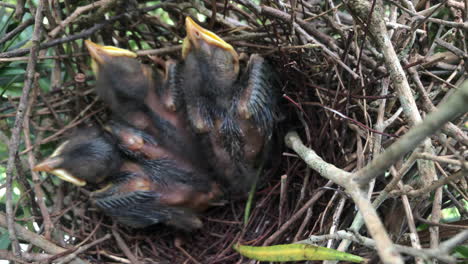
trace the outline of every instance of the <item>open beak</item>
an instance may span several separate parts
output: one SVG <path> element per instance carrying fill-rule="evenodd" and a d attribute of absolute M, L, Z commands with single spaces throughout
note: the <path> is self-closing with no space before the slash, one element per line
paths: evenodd
<path fill-rule="evenodd" d="M 137 54 L 128 50 L 123 49 L 112 46 L 103 46 L 95 43 L 89 40 L 85 40 L 85 44 L 90 54 L 93 59 L 93 70 L 96 74 L 98 69 L 98 65 L 104 64 L 109 58 L 116 57 L 123 57 L 136 58 Z"/>
<path fill-rule="evenodd" d="M 210 45 L 219 47 L 231 53 L 236 60 L 239 56 L 232 46 L 219 37 L 214 33 L 200 26 L 193 21 L 190 17 L 186 17 L 185 23 L 186 27 L 187 36 L 184 40 L 183 44 L 182 53 L 183 58 L 185 58 L 192 47 L 193 44 L 194 48 L 199 48 L 197 46 L 199 41 L 203 41 Z"/>
<path fill-rule="evenodd" d="M 65 181 L 69 182 L 78 186 L 86 186 L 86 181 L 75 177 L 69 173 L 65 170 L 60 168 L 61 164 L 63 163 L 63 159 L 59 155 L 66 144 L 68 142 L 66 141 L 56 149 L 52 155 L 48 158 L 36 165 L 33 169 L 33 171 L 43 171 L 54 175 Z"/>
<path fill-rule="evenodd" d="M 50 173 L 65 181 L 69 182 L 78 186 L 85 186 L 87 182 L 83 180 L 75 177 L 66 171 L 62 169 L 54 168 L 57 164 L 62 163 L 61 158 L 56 157 L 54 158 L 49 158 L 38 164 L 32 169 L 35 171 L 42 171 Z"/>

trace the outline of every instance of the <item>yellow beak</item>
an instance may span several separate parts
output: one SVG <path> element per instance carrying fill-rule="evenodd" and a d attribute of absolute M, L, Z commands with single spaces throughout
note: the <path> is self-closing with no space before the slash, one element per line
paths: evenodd
<path fill-rule="evenodd" d="M 98 65 L 104 64 L 107 59 L 114 57 L 123 57 L 136 58 L 137 54 L 128 50 L 123 49 L 112 46 L 103 46 L 95 43 L 89 40 L 85 40 L 85 44 L 90 54 L 93 59 L 92 69 L 96 75 L 98 70 Z"/>
<path fill-rule="evenodd" d="M 65 170 L 59 168 L 63 161 L 63 159 L 59 156 L 64 147 L 68 142 L 68 140 L 59 146 L 53 153 L 51 156 L 38 164 L 33 168 L 33 171 L 43 171 L 54 175 L 65 181 L 69 182 L 78 186 L 86 186 L 86 181 L 75 177 Z"/>
<path fill-rule="evenodd" d="M 232 46 L 219 37 L 214 33 L 200 26 L 193 21 L 190 17 L 186 17 L 185 23 L 186 27 L 187 36 L 184 40 L 182 51 L 183 58 L 185 58 L 190 50 L 193 44 L 197 49 L 197 43 L 201 40 L 209 44 L 209 45 L 213 45 L 221 48 L 231 53 L 235 59 L 238 59 L 238 55 Z"/>

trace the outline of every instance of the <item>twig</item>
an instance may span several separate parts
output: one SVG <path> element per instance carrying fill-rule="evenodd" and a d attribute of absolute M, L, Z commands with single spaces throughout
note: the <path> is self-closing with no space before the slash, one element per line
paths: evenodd
<path fill-rule="evenodd" d="M 15 18 L 20 21 L 23 16 L 25 11 L 25 0 L 17 0 L 15 8 Z"/>
<path fill-rule="evenodd" d="M 119 247 L 124 253 L 126 256 L 131 262 L 132 263 L 137 264 L 141 263 L 138 260 L 130 250 L 127 245 L 118 232 L 115 228 L 112 228 L 112 233 Z"/>
<path fill-rule="evenodd" d="M 15 257 L 13 253 L 7 250 L 1 249 L 0 250 L 0 259 L 10 260 L 14 263 L 22 263 L 41 262 L 45 262 L 50 255 L 42 253 L 35 253 L 23 252 L 22 254 L 22 258 L 24 259 L 19 259 Z"/>
<path fill-rule="evenodd" d="M 450 51 L 454 54 L 458 56 L 463 59 L 467 59 L 468 58 L 468 54 L 464 52 L 456 47 L 447 42 L 444 41 L 440 39 L 436 39 L 435 42 L 435 43 L 444 48 L 445 48 Z"/>
<path fill-rule="evenodd" d="M 347 199 L 345 196 L 342 196 L 339 201 L 335 212 L 334 212 L 332 220 L 332 225 L 329 232 L 330 234 L 334 234 L 338 228 L 340 224 L 340 218 L 342 214 L 344 206 L 345 206 Z M 333 240 L 329 240 L 327 246 L 327 247 L 331 247 L 333 243 Z"/>
<path fill-rule="evenodd" d="M 449 239 L 440 244 L 439 249 L 441 252 L 445 252 L 449 253 L 458 245 L 468 240 L 468 230 L 464 230 L 464 231 Z"/>
<path fill-rule="evenodd" d="M 59 254 L 67 250 L 54 244 L 43 237 L 33 232 L 28 230 L 20 225 L 15 223 L 14 226 L 17 235 L 22 239 L 42 249 L 46 252 L 52 254 Z M 4 213 L 0 213 L 0 226 L 7 227 L 7 218 Z M 84 264 L 88 262 L 86 262 L 78 258 L 77 258 L 71 263 L 76 264 Z"/>
<path fill-rule="evenodd" d="M 409 68 L 408 70 L 419 91 L 422 95 L 422 100 L 423 98 L 424 103 L 422 104 L 426 111 L 430 112 L 434 111 L 438 110 L 437 109 L 432 102 L 429 97 L 426 90 L 419 77 L 419 75 L 415 68 Z M 467 146 L 468 146 L 468 136 L 459 128 L 453 124 L 449 122 L 443 128 L 446 133 L 451 136 L 455 138 L 459 141 Z"/>
<path fill-rule="evenodd" d="M 388 1 L 391 3 L 397 6 L 403 11 L 409 14 L 415 18 L 419 20 L 426 20 L 430 22 L 455 28 L 466 30 L 468 29 L 468 22 L 460 23 L 434 18 L 429 18 L 419 13 L 416 13 L 403 7 L 397 3 L 393 1 Z"/>
<path fill-rule="evenodd" d="M 180 250 L 183 254 L 196 264 L 202 264 L 198 261 L 185 250 L 177 240 L 175 243 L 175 247 Z"/>
<path fill-rule="evenodd" d="M 381 2 L 377 2 L 374 11 L 371 3 L 361 0 L 351 0 L 348 6 L 354 15 L 358 16 L 362 21 L 368 21 L 367 25 L 373 39 L 377 46 L 382 52 L 385 64 L 390 74 L 390 78 L 398 93 L 400 103 L 403 109 L 404 114 L 408 117 L 412 125 L 419 123 L 422 119 L 417 106 L 403 68 L 396 53 L 388 34 L 383 16 L 383 7 Z M 437 179 L 433 162 L 429 161 L 418 161 L 418 168 L 423 182 L 427 182 Z M 431 153 L 434 151 L 431 141 L 427 139 L 424 142 L 424 151 Z M 367 183 L 370 179 L 375 177 L 367 177 L 365 180 Z M 379 168 L 381 172 L 386 168 Z M 364 180 L 359 183 L 363 184 Z"/>
<path fill-rule="evenodd" d="M 278 225 L 281 226 L 283 220 L 283 216 L 284 208 L 287 197 L 287 176 L 286 174 L 281 176 L 281 181 L 280 179 L 281 184 L 280 189 L 280 194 L 279 211 L 278 220 L 279 218 Z"/>
<path fill-rule="evenodd" d="M 181 50 L 182 49 L 182 45 L 173 45 L 173 46 L 156 49 L 142 50 L 136 51 L 137 56 L 157 55 L 159 56 L 163 55 L 177 52 Z M 228 42 L 233 42 L 241 40 L 257 39 L 266 37 L 269 34 L 261 32 L 257 32 L 259 33 L 243 33 L 239 35 L 235 36 L 228 36 L 224 38 L 223 39 Z"/>
<path fill-rule="evenodd" d="M 263 243 L 263 247 L 269 245 L 275 241 L 278 237 L 286 231 L 288 227 L 300 218 L 310 207 L 314 205 L 317 200 L 322 196 L 325 191 L 326 190 L 322 189 L 318 191 L 317 191 L 305 205 L 299 210 L 287 221 L 273 234 Z M 330 187 L 332 184 L 332 182 L 328 182 L 324 187 Z"/>
<path fill-rule="evenodd" d="M 368 177 L 363 179 L 361 175 L 369 175 L 366 170 L 376 173 L 373 176 L 378 175 L 376 167 L 379 166 L 378 172 L 383 171 L 405 153 L 409 151 L 417 145 L 425 137 L 420 137 L 418 142 L 414 142 L 410 144 L 410 138 L 418 137 L 422 134 L 428 135 L 435 131 L 446 122 L 457 116 L 461 112 L 465 112 L 468 107 L 465 103 L 468 98 L 468 81 L 454 95 L 450 97 L 445 104 L 440 107 L 439 111 L 429 114 L 425 121 L 419 124 L 412 129 L 404 136 L 387 149 L 384 153 L 375 158 L 371 163 L 361 170 L 355 173 L 354 178 L 363 183 L 374 177 Z M 286 137 L 286 142 L 288 146 L 293 148 L 306 162 L 310 166 L 319 172 L 323 176 L 333 180 L 340 184 L 346 184 L 342 186 L 347 186 L 345 178 L 349 177 L 349 173 L 342 171 L 332 165 L 326 163 L 312 151 L 303 146 L 296 134 L 290 132 Z M 357 193 L 353 193 L 353 199 L 361 202 L 361 206 L 368 207 L 364 200 Z M 396 151 L 402 148 L 407 148 L 404 152 Z M 391 162 L 387 162 L 390 157 Z M 366 223 L 370 222 L 367 219 Z"/>
<path fill-rule="evenodd" d="M 78 114 L 70 123 L 52 135 L 47 137 L 47 138 L 42 139 L 40 142 L 36 142 L 34 146 L 31 146 L 22 151 L 20 154 L 24 154 L 30 151 L 36 146 L 50 142 L 57 139 L 57 137 L 63 134 L 70 129 L 75 127 L 86 120 L 91 116 L 95 115 L 97 113 L 101 112 L 104 108 L 100 108 L 86 115 L 83 115 L 98 101 L 96 100 L 95 100 Z M 81 119 L 79 118 L 82 117 Z"/>
<path fill-rule="evenodd" d="M 448 228 L 453 229 L 459 229 L 463 230 L 468 229 L 468 225 L 459 225 L 451 224 L 437 223 L 430 221 L 427 220 L 423 218 L 418 214 L 415 214 L 415 218 L 422 223 L 426 224 L 430 226 L 435 226 Z"/>
<path fill-rule="evenodd" d="M 421 249 L 420 239 L 419 238 L 416 227 L 410 202 L 408 198 L 408 196 L 404 195 L 401 197 L 407 220 L 407 221 L 410 233 L 410 240 L 413 247 L 417 249 Z M 416 263 L 420 264 L 424 263 L 422 259 L 418 258 L 416 258 Z M 403 187 L 403 183 L 399 182 L 399 187 Z M 395 171 L 394 167 L 391 171 Z"/>
<path fill-rule="evenodd" d="M 33 24 L 34 24 L 34 19 L 31 18 L 23 22 L 14 29 L 7 33 L 1 38 L 0 39 L 0 44 L 2 44 L 16 36 L 16 35 L 20 33 L 26 28 Z"/>
<path fill-rule="evenodd" d="M 132 262 L 130 260 L 113 255 L 103 250 L 100 250 L 98 253 L 105 256 L 106 257 L 112 259 L 113 261 L 117 261 L 119 263 L 125 263 L 132 264 Z"/>
<path fill-rule="evenodd" d="M 100 30 L 108 24 L 113 22 L 119 19 L 124 16 L 123 13 L 122 15 L 118 15 L 111 18 L 107 20 L 102 23 L 97 24 L 92 27 L 74 35 L 58 39 L 55 39 L 45 43 L 39 45 L 36 49 L 42 50 L 79 39 L 86 38 L 88 37 L 97 31 Z M 21 48 L 16 50 L 0 53 L 0 58 L 8 58 L 26 55 L 31 52 L 31 49 L 25 48 Z"/>
<path fill-rule="evenodd" d="M 41 181 L 38 173 L 32 170 L 35 165 L 36 161 L 32 152 L 28 152 L 28 161 L 34 185 L 34 189 L 35 197 L 36 202 L 39 206 L 40 211 L 43 218 L 44 230 L 44 234 L 46 239 L 50 239 L 51 233 L 53 226 L 50 216 L 45 203 L 45 196 L 43 191 L 40 185 Z M 31 146 L 30 123 L 31 110 L 32 108 L 39 89 L 38 84 L 39 74 L 35 74 L 34 83 L 34 89 L 33 94 L 30 99 L 26 110 L 24 122 L 23 127 L 24 139 L 26 148 L 29 148 Z"/>
<path fill-rule="evenodd" d="M 468 217 L 468 209 L 464 207 L 464 206 L 460 200 L 459 202 L 449 189 L 445 188 L 444 187 L 444 192 L 446 193 L 448 197 L 457 208 L 461 214 L 463 218 L 467 219 Z"/>
<path fill-rule="evenodd" d="M 468 168 L 468 162 L 461 162 L 460 160 L 456 160 L 448 158 L 432 155 L 428 153 L 417 153 L 416 156 L 418 158 L 431 160 L 444 163 L 450 164 L 458 166 L 462 166 L 466 168 Z"/>
<path fill-rule="evenodd" d="M 427 259 L 427 258 L 431 258 L 438 259 L 445 262 L 450 263 L 455 263 L 456 259 L 450 255 L 453 247 L 460 244 L 468 238 L 468 231 L 464 231 L 457 235 L 455 240 L 453 237 L 444 249 L 442 246 L 443 242 L 440 247 L 436 249 L 417 249 L 410 247 L 399 245 L 395 245 L 395 247 L 400 253 L 404 253 L 410 255 Z M 330 239 L 346 239 L 358 243 L 367 247 L 374 248 L 376 247 L 376 241 L 372 239 L 362 236 L 358 234 L 341 230 L 333 234 L 326 235 L 320 236 L 312 236 L 305 240 L 298 242 L 299 243 L 303 243 L 312 244 Z"/>
<path fill-rule="evenodd" d="M 306 215 L 303 220 L 295 236 L 293 241 L 296 242 L 300 239 L 299 238 L 303 236 L 303 232 L 306 226 L 310 221 L 310 219 L 312 216 L 313 211 L 312 208 L 308 208 L 307 211 Z"/>
<path fill-rule="evenodd" d="M 337 54 L 327 47 L 327 45 L 332 47 L 337 46 L 334 44 L 327 41 L 326 45 L 322 43 L 312 36 L 305 31 L 302 26 L 298 24 L 302 20 L 298 20 L 298 23 L 292 23 L 295 30 L 306 38 L 308 42 L 318 44 L 324 52 L 328 54 L 331 58 L 347 71 L 354 79 L 358 79 L 360 75 L 358 75 L 343 62 Z M 269 15 L 272 15 L 283 20 L 287 22 L 291 21 L 291 17 L 289 14 L 283 13 L 276 9 L 270 7 L 262 6 L 262 12 Z M 307 24 L 307 23 L 303 21 L 303 24 Z"/>
<path fill-rule="evenodd" d="M 400 191 L 395 191 L 390 194 L 394 195 L 401 195 L 401 194 L 410 196 L 411 197 L 418 197 L 422 195 L 424 195 L 433 191 L 457 179 L 468 175 L 468 171 L 464 170 L 462 170 L 458 172 L 451 175 L 451 176 L 440 179 L 437 181 L 420 189 L 416 190 L 412 190 L 408 192 Z"/>
<path fill-rule="evenodd" d="M 97 8 L 98 7 L 104 7 L 109 5 L 116 0 L 99 0 L 101 1 L 94 2 L 90 4 L 85 6 L 81 6 L 75 9 L 75 11 L 59 24 L 57 27 L 50 31 L 49 35 L 51 38 L 55 38 L 60 31 L 77 18 L 82 14 L 89 11 Z"/>
<path fill-rule="evenodd" d="M 30 49 L 30 57 L 27 65 L 25 81 L 17 111 L 14 126 L 12 130 L 12 135 L 9 144 L 9 153 L 6 171 L 6 182 L 7 186 L 5 195 L 6 199 L 6 210 L 8 225 L 9 237 L 12 244 L 12 250 L 14 255 L 21 258 L 21 252 L 18 240 L 16 237 L 14 226 L 14 217 L 12 207 L 13 172 L 14 163 L 18 151 L 23 123 L 29 95 L 33 82 L 37 60 L 36 59 L 39 49 L 42 21 L 42 15 L 43 1 L 39 1 L 36 12 L 33 35 L 31 39 L 32 45 Z M 17 8 L 17 12 L 20 7 L 18 3 Z"/>
<path fill-rule="evenodd" d="M 442 105 L 440 107 L 438 111 L 430 113 L 423 122 L 415 126 L 397 141 L 388 148 L 365 167 L 356 174 L 354 179 L 360 183 L 364 184 L 373 178 L 379 175 L 393 164 L 406 153 L 414 149 L 420 142 L 443 126 L 447 122 L 453 119 L 459 115 L 468 111 L 468 104 L 465 103 L 468 99 L 468 82 L 465 82 L 456 93 L 455 93 Z"/>
<path fill-rule="evenodd" d="M 97 239 L 86 245 L 80 247 L 75 251 L 67 256 L 61 259 L 58 263 L 59 264 L 64 264 L 68 263 L 74 259 L 80 254 L 86 251 L 90 248 L 98 244 L 103 242 L 111 237 L 111 235 L 110 234 L 106 234 L 104 237 Z M 134 263 L 138 263 L 136 262 L 131 262 Z"/>

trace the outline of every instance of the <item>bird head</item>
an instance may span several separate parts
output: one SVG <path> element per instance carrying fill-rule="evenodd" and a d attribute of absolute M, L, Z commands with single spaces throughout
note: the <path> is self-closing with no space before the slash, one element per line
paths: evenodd
<path fill-rule="evenodd" d="M 96 183 L 102 182 L 108 175 L 120 167 L 121 159 L 117 148 L 113 142 L 99 131 L 92 129 L 79 130 L 71 139 L 64 142 L 53 152 L 51 156 L 38 164 L 32 169 L 35 171 L 42 171 L 50 173 L 58 177 L 63 180 L 79 186 L 85 186 L 87 182 Z"/>
<path fill-rule="evenodd" d="M 56 176 L 65 181 L 69 182 L 78 186 L 82 186 L 86 185 L 86 181 L 82 179 L 76 178 L 75 176 L 71 175 L 69 171 L 63 168 L 66 162 L 65 157 L 61 154 L 63 154 L 63 150 L 70 141 L 65 141 L 54 151 L 52 155 L 43 161 L 36 165 L 33 169 L 33 171 L 42 171 L 50 173 Z"/>
<path fill-rule="evenodd" d="M 93 59 L 92 64 L 93 73 L 97 74 L 102 67 L 117 60 L 133 59 L 137 57 L 137 54 L 128 50 L 123 49 L 112 46 L 103 46 L 95 43 L 89 40 L 85 40 L 85 44 L 90 54 Z"/>
<path fill-rule="evenodd" d="M 92 68 L 96 76 L 97 81 L 96 86 L 96 90 L 98 94 L 106 103 L 110 105 L 113 111 L 123 111 L 122 98 L 130 99 L 134 101 L 142 102 L 145 98 L 149 89 L 155 85 L 155 76 L 152 70 L 149 66 L 143 64 L 136 59 L 137 55 L 131 51 L 111 46 L 101 46 L 86 39 L 85 44 L 89 51 L 92 58 Z"/>
<path fill-rule="evenodd" d="M 239 70 L 239 56 L 232 46 L 226 42 L 214 33 L 196 24 L 190 17 L 186 17 L 185 23 L 186 27 L 187 35 L 183 42 L 182 52 L 182 56 L 185 60 L 190 54 L 195 54 L 199 57 L 212 64 L 217 72 L 222 75 L 227 74 L 231 74 L 235 78 L 237 77 Z"/>

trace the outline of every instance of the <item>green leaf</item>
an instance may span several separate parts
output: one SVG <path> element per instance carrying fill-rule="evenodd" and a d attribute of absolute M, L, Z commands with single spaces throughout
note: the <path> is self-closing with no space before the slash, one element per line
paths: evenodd
<path fill-rule="evenodd" d="M 257 173 L 255 177 L 254 183 L 253 183 L 249 192 L 248 198 L 245 209 L 244 218 L 244 225 L 247 225 L 249 219 L 254 196 L 257 184 L 257 181 L 261 172 L 262 172 L 263 166 L 263 164 L 261 164 L 261 165 L 258 169 Z"/>
<path fill-rule="evenodd" d="M 0 249 L 3 250 L 9 249 L 8 248 L 11 242 L 9 238 L 9 234 L 6 229 L 1 228 L 0 231 L 1 231 L 0 238 Z"/>
<path fill-rule="evenodd" d="M 360 263 L 364 261 L 364 258 L 352 254 L 328 248 L 305 244 L 289 244 L 270 246 L 259 246 L 259 247 L 236 244 L 234 245 L 234 249 L 244 256 L 255 260 L 264 261 L 286 262 L 291 261 L 316 260 L 327 260 L 346 261 Z"/>
<path fill-rule="evenodd" d="M 468 259 L 468 245 L 461 245 L 456 247 L 455 246 L 454 252 L 455 250 L 455 255 L 457 258 L 461 258 Z"/>
<path fill-rule="evenodd" d="M 9 12 L 9 16 L 7 18 L 7 12 L 5 7 L 2 7 L 0 11 L 0 18 L 4 18 L 0 20 L 0 23 L 1 21 L 3 26 L 0 29 L 0 36 L 4 36 L 6 32 L 6 30 L 13 15 L 13 12 Z M 7 21 L 2 21 L 5 19 Z"/>

